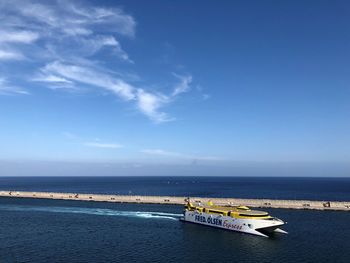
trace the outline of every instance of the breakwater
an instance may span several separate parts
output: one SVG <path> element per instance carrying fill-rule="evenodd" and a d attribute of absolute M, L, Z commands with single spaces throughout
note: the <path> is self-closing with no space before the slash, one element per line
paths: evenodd
<path fill-rule="evenodd" d="M 27 198 L 55 199 L 60 200 L 71 200 L 92 201 L 124 203 L 164 204 L 182 205 L 186 203 L 188 197 L 164 196 L 147 196 L 125 195 L 96 194 L 72 193 L 39 192 L 10 191 L 0 191 L 0 197 Z M 273 208 L 296 209 L 330 210 L 346 211 L 350 211 L 350 201 L 320 201 L 298 200 L 287 200 L 265 199 L 249 199 L 227 198 L 216 198 L 194 197 L 190 197 L 191 202 L 197 202 L 206 203 L 210 201 L 218 205 L 231 206 L 245 205 L 246 206 L 258 208 Z"/>

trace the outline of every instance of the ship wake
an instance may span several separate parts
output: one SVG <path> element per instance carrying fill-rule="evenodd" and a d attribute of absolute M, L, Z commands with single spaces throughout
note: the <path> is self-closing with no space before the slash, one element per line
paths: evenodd
<path fill-rule="evenodd" d="M 160 219 L 177 220 L 183 215 L 181 214 L 158 212 L 134 211 L 128 211 L 108 209 L 98 208 L 69 207 L 55 207 L 33 206 L 22 206 L 4 205 L 0 205 L 0 210 L 11 211 L 23 211 L 23 212 L 27 211 L 42 212 L 59 213 L 82 214 L 92 215 L 107 216 L 132 217 L 148 219 Z"/>

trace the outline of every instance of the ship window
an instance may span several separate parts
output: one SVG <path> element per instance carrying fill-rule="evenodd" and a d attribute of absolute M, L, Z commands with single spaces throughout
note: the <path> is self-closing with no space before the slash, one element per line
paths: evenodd
<path fill-rule="evenodd" d="M 240 216 L 251 217 L 265 217 L 268 216 L 264 214 L 262 215 L 258 215 L 244 214 L 239 214 Z"/>
<path fill-rule="evenodd" d="M 218 211 L 214 210 L 209 210 L 210 213 L 219 214 L 223 215 L 223 212 Z"/>
<path fill-rule="evenodd" d="M 236 208 L 239 210 L 249 210 L 249 208 L 248 207 L 240 206 Z"/>

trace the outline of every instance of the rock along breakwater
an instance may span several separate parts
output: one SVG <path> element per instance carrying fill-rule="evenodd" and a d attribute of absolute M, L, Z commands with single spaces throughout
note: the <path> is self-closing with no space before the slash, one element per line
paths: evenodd
<path fill-rule="evenodd" d="M 70 200 L 93 201 L 125 203 L 163 204 L 184 205 L 187 201 L 189 197 L 192 202 L 200 202 L 204 204 L 210 201 L 217 205 L 230 206 L 236 206 L 243 205 L 258 208 L 273 208 L 296 209 L 329 210 L 346 211 L 350 211 L 350 201 L 321 201 L 299 200 L 286 200 L 264 199 L 251 199 L 229 198 L 216 198 L 194 197 L 161 196 L 149 196 L 127 195 L 96 194 L 78 193 L 38 192 L 12 191 L 0 191 L 0 197 L 27 198 L 55 199 L 60 200 Z"/>

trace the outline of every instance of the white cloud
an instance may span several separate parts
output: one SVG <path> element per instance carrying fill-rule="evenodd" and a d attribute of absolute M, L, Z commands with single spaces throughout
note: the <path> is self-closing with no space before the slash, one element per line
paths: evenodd
<path fill-rule="evenodd" d="M 123 50 L 119 42 L 116 38 L 115 34 L 131 37 L 135 34 L 136 23 L 133 17 L 125 13 L 122 9 L 116 8 L 103 8 L 86 5 L 80 5 L 67 1 L 58 1 L 48 4 L 25 1 L 18 1 L 14 5 L 12 1 L 0 1 L 0 21 L 1 25 L 0 38 L 0 43 L 18 43 L 32 44 L 40 37 L 43 50 L 48 46 L 61 56 L 64 55 L 65 58 L 79 54 L 85 56 L 90 56 L 104 47 L 109 47 L 113 55 L 127 62 L 133 62 L 129 58 L 128 54 Z"/>
<path fill-rule="evenodd" d="M 192 82 L 192 76 L 184 76 L 178 75 L 174 73 L 172 74 L 179 79 L 180 79 L 180 83 L 177 85 L 176 85 L 172 94 L 172 96 L 176 96 L 182 93 L 189 91 L 191 82 Z"/>
<path fill-rule="evenodd" d="M 102 36 L 96 35 L 98 36 L 80 37 L 76 37 L 74 41 L 76 41 L 79 46 L 79 48 L 78 52 L 83 55 L 90 56 L 105 48 L 106 48 L 110 49 L 112 54 L 117 56 L 118 57 L 122 60 L 130 63 L 134 63 L 133 62 L 129 57 L 127 53 L 122 49 L 120 42 L 115 39 L 115 37 L 111 36 Z M 75 52 L 77 52 L 76 49 Z"/>
<path fill-rule="evenodd" d="M 92 140 L 87 140 L 87 141 L 80 136 L 71 132 L 68 132 L 66 131 L 61 133 L 62 135 L 63 136 L 69 140 L 73 141 L 87 147 L 97 148 L 114 149 L 123 148 L 124 146 L 120 144 L 116 143 L 108 143 L 100 142 L 102 141 L 98 138 L 96 138 Z"/>
<path fill-rule="evenodd" d="M 42 71 L 49 75 L 47 76 L 54 75 L 63 78 L 69 81 L 75 81 L 91 85 L 100 87 L 110 91 L 117 95 L 121 98 L 125 100 L 131 100 L 135 99 L 134 90 L 132 86 L 120 79 L 112 77 L 105 73 L 101 72 L 96 69 L 70 64 L 64 64 L 58 61 L 50 63 L 43 68 Z"/>
<path fill-rule="evenodd" d="M 66 2 L 66 10 L 68 11 L 76 17 L 76 19 L 69 21 L 73 24 L 84 25 L 93 25 L 97 26 L 107 24 L 111 26 L 110 30 L 128 36 L 134 36 L 135 32 L 136 22 L 134 18 L 130 15 L 126 14 L 122 9 L 116 8 L 87 7 L 73 5 L 71 2 Z"/>
<path fill-rule="evenodd" d="M 39 38 L 39 34 L 35 32 L 29 31 L 7 31 L 1 30 L 0 33 L 0 43 L 22 43 L 27 44 L 31 43 L 35 41 Z"/>
<path fill-rule="evenodd" d="M 72 36 L 80 36 L 78 35 L 85 36 L 91 35 L 94 33 L 90 30 L 85 28 L 75 27 L 73 28 L 64 28 L 63 30 L 65 34 Z"/>
<path fill-rule="evenodd" d="M 31 81 L 42 83 L 44 83 L 45 87 L 54 90 L 60 89 L 65 90 L 69 90 L 76 91 L 80 89 L 75 85 L 75 83 L 74 82 L 63 77 L 53 74 L 49 73 L 41 72 L 31 79 Z"/>
<path fill-rule="evenodd" d="M 118 96 L 120 98 L 126 101 L 135 101 L 138 109 L 152 120 L 157 123 L 165 122 L 174 120 L 174 118 L 169 117 L 167 113 L 160 110 L 163 107 L 171 101 L 171 97 L 160 93 L 153 93 L 141 88 L 137 88 L 121 79 L 113 76 L 105 72 L 101 72 L 99 69 L 92 67 L 88 67 L 71 64 L 66 64 L 59 61 L 55 61 L 46 65 L 41 71 L 44 74 L 38 79 L 33 79 L 35 80 L 51 82 L 78 82 L 102 88 L 111 92 Z M 183 77 L 176 94 L 172 93 L 172 97 L 185 91 L 192 78 L 190 77 Z"/>
<path fill-rule="evenodd" d="M 142 153 L 155 155 L 170 156 L 182 156 L 182 154 L 174 152 L 171 152 L 160 149 L 145 149 L 140 151 L 142 152 Z"/>
<path fill-rule="evenodd" d="M 41 74 L 40 75 L 32 79 L 33 81 L 44 82 L 62 83 L 72 84 L 72 81 L 71 81 L 67 79 L 56 75 L 52 75 L 48 74 L 49 75 Z"/>
<path fill-rule="evenodd" d="M 157 123 L 164 122 L 172 120 L 166 113 L 159 111 L 159 110 L 163 105 L 167 103 L 169 99 L 165 96 L 161 94 L 153 94 L 149 93 L 142 89 L 138 89 L 137 94 L 137 104 L 140 111 L 142 112 L 155 122 Z"/>
<path fill-rule="evenodd" d="M 167 113 L 160 111 L 162 107 L 171 102 L 172 98 L 182 93 L 187 92 L 190 88 L 190 84 L 192 81 L 192 76 L 188 75 L 189 76 L 181 76 L 174 73 L 172 74 L 180 79 L 180 83 L 176 85 L 173 92 L 168 96 L 163 94 L 157 93 L 152 93 L 148 92 L 143 89 L 137 89 L 137 103 L 139 110 L 149 117 L 152 120 L 157 123 L 172 121 L 175 119 L 170 117 Z"/>
<path fill-rule="evenodd" d="M 0 48 L 0 61 L 5 60 L 21 60 L 25 58 L 22 53 L 18 52 L 19 51 L 9 50 L 1 50 Z"/>
<path fill-rule="evenodd" d="M 113 143 L 107 143 L 91 142 L 87 142 L 83 144 L 86 145 L 84 146 L 99 148 L 116 149 L 124 147 L 122 145 Z"/>
<path fill-rule="evenodd" d="M 38 3 L 29 2 L 25 1 L 18 1 L 17 4 L 10 7 L 10 10 L 16 11 L 21 14 L 23 19 L 28 18 L 37 22 L 52 26 L 57 26 L 60 24 L 60 20 L 55 11 L 52 7 Z"/>
<path fill-rule="evenodd" d="M 16 4 L 11 1 L 2 1 L 1 6 L 3 10 L 7 10 L 11 13 L 15 13 L 20 16 L 15 20 L 13 18 L 9 20 L 12 24 L 25 22 L 29 20 L 33 27 L 43 26 L 48 27 L 72 34 L 76 33 L 76 35 L 85 35 L 89 32 L 91 27 L 105 27 L 103 26 L 112 27 L 108 30 L 114 32 L 128 36 L 134 36 L 136 24 L 135 20 L 132 16 L 127 14 L 121 8 L 104 8 L 79 4 L 68 1 L 62 1 L 50 2 L 50 4 L 44 4 L 18 0 Z"/>
<path fill-rule="evenodd" d="M 132 102 L 135 108 L 154 122 L 159 123 L 174 120 L 162 109 L 173 101 L 176 96 L 189 90 L 192 79 L 191 75 L 183 76 L 174 74 L 180 81 L 169 94 L 151 91 L 144 82 L 141 88 L 133 83 L 128 76 L 135 75 L 134 72 L 117 72 L 115 62 L 123 63 L 127 62 L 129 67 L 134 63 L 120 43 L 123 37 L 133 38 L 135 34 L 136 22 L 133 16 L 129 15 L 120 8 L 105 8 L 93 6 L 86 3 L 80 5 L 75 2 L 63 0 L 49 2 L 36 2 L 21 0 L 15 2 L 8 0 L 0 0 L 0 63 L 14 63 L 18 60 L 23 60 L 21 67 L 28 66 L 27 71 L 33 73 L 26 80 L 32 81 L 51 89 L 77 90 L 86 85 L 100 88 L 113 94 L 124 101 Z M 12 91 L 27 92 L 21 89 L 12 87 Z M 102 61 L 108 54 L 110 59 Z M 137 79 L 138 84 L 143 79 Z"/>
<path fill-rule="evenodd" d="M 140 151 L 140 152 L 145 154 L 163 156 L 168 157 L 172 157 L 184 159 L 200 160 L 204 160 L 213 161 L 223 160 L 224 159 L 219 157 L 213 156 L 207 156 L 193 155 L 175 152 L 167 151 L 160 149 L 144 149 Z"/>
<path fill-rule="evenodd" d="M 7 80 L 4 78 L 0 78 L 0 95 L 28 95 L 29 93 L 29 92 L 21 88 L 14 86 L 9 85 Z"/>
<path fill-rule="evenodd" d="M 56 61 L 45 66 L 41 71 L 47 74 L 46 78 L 52 81 L 52 76 L 57 76 L 53 79 L 60 78 L 66 81 L 75 81 L 103 88 L 115 94 L 122 99 L 126 101 L 135 101 L 138 109 L 152 120 L 157 123 L 173 120 L 167 116 L 168 115 L 159 109 L 169 102 L 169 98 L 165 95 L 157 93 L 151 93 L 139 88 L 138 89 L 124 81 L 120 79 L 99 71 L 97 69 L 68 64 L 64 64 L 58 61 Z M 45 80 L 45 77 L 41 78 Z"/>

